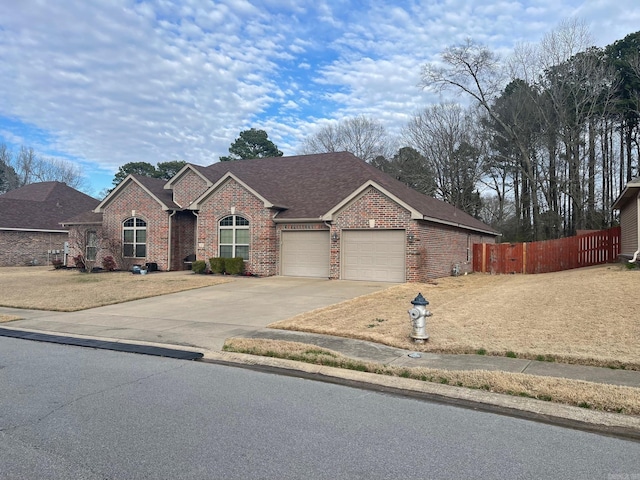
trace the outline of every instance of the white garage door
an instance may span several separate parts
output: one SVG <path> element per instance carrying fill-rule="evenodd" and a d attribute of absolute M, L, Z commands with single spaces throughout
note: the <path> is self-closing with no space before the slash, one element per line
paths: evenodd
<path fill-rule="evenodd" d="M 363 280 L 397 282 L 405 282 L 405 230 L 342 230 L 342 278 L 348 280 Z"/>
<path fill-rule="evenodd" d="M 320 277 L 325 278 L 329 278 L 330 254 L 330 240 L 328 231 L 283 231 L 281 237 L 281 255 L 282 275 L 289 276 Z"/>

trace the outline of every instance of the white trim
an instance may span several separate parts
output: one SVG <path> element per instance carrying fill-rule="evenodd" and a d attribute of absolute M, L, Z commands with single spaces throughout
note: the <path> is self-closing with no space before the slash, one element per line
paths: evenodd
<path fill-rule="evenodd" d="M 328 221 L 333 221 L 340 210 L 341 210 L 364 194 L 369 187 L 373 187 L 381 193 L 387 196 L 396 203 L 408 211 L 409 211 L 413 220 L 423 219 L 423 214 L 385 189 L 374 181 L 369 180 L 336 205 L 320 218 L 321 220 Z"/>
<path fill-rule="evenodd" d="M 167 181 L 163 188 L 168 190 L 173 188 L 174 179 L 176 181 L 183 176 L 183 175 L 187 170 L 191 170 L 193 172 L 205 181 L 208 187 L 212 185 L 212 182 L 207 178 L 200 172 L 190 164 L 186 164 L 183 168 L 176 173 L 172 178 Z"/>
<path fill-rule="evenodd" d="M 469 230 L 475 232 L 485 233 L 495 237 L 497 236 L 501 236 L 501 234 L 468 226 L 459 223 L 447 221 L 431 217 L 423 216 L 422 220 L 428 221 L 433 223 L 437 223 L 450 226 L 456 227 L 462 229 Z"/>
<path fill-rule="evenodd" d="M 10 228 L 0 227 L 0 231 L 8 231 L 29 232 L 51 233 L 69 233 L 69 230 L 60 230 L 40 229 L 18 228 Z"/>
<path fill-rule="evenodd" d="M 130 174 L 111 191 L 93 211 L 95 213 L 104 213 L 104 209 L 109 202 L 124 188 L 125 184 L 129 184 L 131 182 L 135 183 L 161 206 L 163 211 L 173 210 L 165 204 L 155 195 L 143 185 L 143 184 Z"/>

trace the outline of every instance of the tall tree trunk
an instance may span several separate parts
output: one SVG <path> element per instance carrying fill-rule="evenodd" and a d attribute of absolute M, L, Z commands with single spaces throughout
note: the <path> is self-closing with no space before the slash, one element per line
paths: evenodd
<path fill-rule="evenodd" d="M 595 140 L 595 132 L 594 119 L 590 117 L 588 124 L 588 140 L 589 144 L 588 161 L 588 187 L 587 210 L 587 223 L 586 227 L 589 229 L 597 229 L 596 220 L 596 211 L 595 206 L 596 202 L 595 197 L 595 177 L 596 163 Z"/>
<path fill-rule="evenodd" d="M 626 181 L 628 182 L 632 179 L 633 175 L 632 164 L 632 134 L 633 126 L 627 122 L 626 127 L 626 152 L 627 158 L 626 169 L 627 167 L 626 176 Z"/>

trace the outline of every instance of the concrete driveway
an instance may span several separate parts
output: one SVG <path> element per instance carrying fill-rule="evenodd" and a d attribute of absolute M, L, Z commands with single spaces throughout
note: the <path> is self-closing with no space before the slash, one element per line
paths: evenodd
<path fill-rule="evenodd" d="M 2 325 L 6 327 L 25 329 L 45 332 L 81 335 L 113 340 L 127 340 L 197 347 L 209 350 L 220 350 L 226 338 L 257 331 L 276 321 L 286 319 L 298 314 L 384 289 L 394 284 L 389 283 L 333 280 L 289 277 L 277 277 L 259 278 L 239 277 L 225 284 L 70 313 L 30 311 L 0 308 L 0 311 L 20 316 L 25 319 Z"/>

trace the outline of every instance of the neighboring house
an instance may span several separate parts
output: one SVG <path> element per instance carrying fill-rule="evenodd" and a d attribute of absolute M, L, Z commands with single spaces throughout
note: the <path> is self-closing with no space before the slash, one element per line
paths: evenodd
<path fill-rule="evenodd" d="M 99 201 L 60 182 L 42 182 L 27 185 L 0 195 L 0 266 L 43 265 L 49 264 L 54 258 L 63 259 L 65 243 L 68 239 L 68 231 L 59 223 L 66 219 L 96 207 Z"/>
<path fill-rule="evenodd" d="M 629 181 L 614 203 L 612 208 L 620 211 L 621 241 L 621 258 L 637 260 L 640 258 L 640 176 Z"/>
<path fill-rule="evenodd" d="M 455 265 L 462 272 L 471 270 L 473 243 L 494 242 L 499 233 L 480 221 L 448 204 L 415 191 L 349 153 L 342 152 L 312 155 L 218 162 L 207 167 L 187 165 L 168 181 L 131 175 L 119 184 L 94 210 L 91 225 L 77 221 L 66 222 L 82 238 L 86 229 L 101 227 L 99 235 L 112 245 L 119 239 L 123 259 L 140 264 L 155 262 L 160 270 L 185 269 L 185 259 L 208 260 L 213 257 L 244 257 L 247 272 L 261 276 L 276 275 L 399 282 L 424 280 L 450 275 Z"/>

